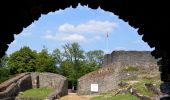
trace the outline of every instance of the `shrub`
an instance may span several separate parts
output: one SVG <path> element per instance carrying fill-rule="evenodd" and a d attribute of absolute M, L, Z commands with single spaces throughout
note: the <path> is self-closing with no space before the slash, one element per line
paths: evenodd
<path fill-rule="evenodd" d="M 8 68 L 2 67 L 0 69 L 0 83 L 4 82 L 5 81 L 10 78 L 10 72 Z"/>

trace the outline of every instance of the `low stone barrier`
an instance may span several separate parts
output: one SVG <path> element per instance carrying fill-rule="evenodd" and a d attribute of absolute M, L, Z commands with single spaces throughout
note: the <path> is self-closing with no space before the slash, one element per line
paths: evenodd
<path fill-rule="evenodd" d="M 20 74 L 17 76 L 4 82 L 1 84 L 0 85 L 0 91 L 1 89 L 0 94 L 0 100 L 2 99 L 3 100 L 14 100 L 15 96 L 17 96 L 20 91 L 23 91 L 32 87 L 31 82 L 31 77 L 29 73 L 23 73 L 21 74 Z"/>
<path fill-rule="evenodd" d="M 18 75 L 17 76 L 10 79 L 0 84 L 0 92 L 4 91 L 5 89 L 13 83 L 17 82 L 17 81 L 26 75 L 30 74 L 28 73 L 22 73 Z"/>
<path fill-rule="evenodd" d="M 47 73 L 31 72 L 32 73 L 27 72 L 29 73 L 24 73 L 17 75 L 17 76 L 6 81 L 1 84 L 0 85 L 0 100 L 38 100 L 38 98 L 27 98 L 15 97 L 20 93 L 18 92 L 24 91 L 28 89 L 35 88 L 42 88 L 46 87 L 53 88 L 56 90 L 53 93 L 49 94 L 49 96 L 45 99 L 49 100 L 53 100 L 60 97 L 60 96 L 67 95 L 68 91 L 67 92 L 68 86 L 68 82 L 67 78 L 61 75 L 56 74 L 52 73 Z"/>

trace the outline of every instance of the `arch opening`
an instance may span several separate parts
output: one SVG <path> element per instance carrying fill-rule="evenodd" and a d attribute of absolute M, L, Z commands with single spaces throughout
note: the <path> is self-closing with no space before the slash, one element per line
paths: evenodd
<path fill-rule="evenodd" d="M 68 31 L 68 30 L 71 31 L 75 32 L 77 31 L 72 31 L 74 30 L 80 31 L 80 33 L 81 33 L 82 29 L 81 32 L 80 30 L 78 26 L 79 24 L 77 26 L 69 24 L 70 23 L 64 24 L 63 24 L 62 28 L 61 26 L 58 30 L 63 32 L 64 31 L 64 32 L 67 31 Z M 89 23 L 94 23 L 95 21 L 95 24 L 91 24 L 94 26 L 96 24 L 100 24 L 103 22 L 101 21 L 96 21 L 94 20 L 90 22 L 85 23 L 87 24 L 87 27 Z M 21 33 L 21 36 L 26 35 L 24 36 L 28 36 L 32 35 L 32 34 L 26 31 L 27 32 Z M 51 36 L 48 34 L 47 35 L 48 38 L 45 39 L 55 39 L 55 36 Z M 68 25 L 71 26 L 77 27 L 73 29 L 72 30 L 69 30 L 69 27 L 68 29 Z M 104 24 L 108 24 L 108 22 L 110 26 L 110 23 L 107 21 L 103 21 Z M 66 27 L 67 30 L 64 30 L 63 31 L 63 27 L 65 25 L 66 25 L 65 28 L 67 25 L 67 29 Z M 141 43 L 141 41 L 133 41 L 136 43 Z M 31 26 L 33 29 L 34 25 L 36 26 L 38 26 L 34 24 Z M 101 32 L 105 33 L 108 31 L 104 31 L 104 32 L 101 30 L 100 29 Z M 111 22 L 111 26 L 112 26 L 116 25 L 112 23 Z M 111 30 L 107 29 L 107 27 L 105 27 L 105 29 L 110 31 Z M 120 48 L 120 47 L 116 49 L 125 49 L 121 47 L 122 48 Z M 80 26 L 84 25 L 86 24 L 80 24 Z M 46 32 L 49 33 L 51 32 L 49 31 Z M 129 38 L 129 39 L 133 39 L 131 38 L 133 37 Z M 31 41 L 33 42 L 33 38 Z M 81 26 L 80 28 L 83 29 Z M 94 31 L 93 28 L 92 31 Z M 25 38 L 24 42 L 26 40 Z M 114 41 L 112 40 L 111 40 L 112 42 Z M 42 30 L 37 30 L 40 31 Z M 90 31 L 89 29 L 88 32 Z M 60 11 L 59 13 L 61 13 Z M 49 20 L 48 22 L 50 22 Z M 121 21 L 120 23 L 122 23 Z M 45 24 L 44 22 L 43 24 Z M 45 26 L 47 26 L 46 24 Z M 100 26 L 99 28 L 101 28 Z M 108 32 L 110 33 L 112 32 Z M 110 35 L 112 34 L 108 34 Z M 34 43 L 36 43 L 35 41 Z"/>
<path fill-rule="evenodd" d="M 119 17 L 126 21 L 128 21 L 130 25 L 134 26 L 135 28 L 139 28 L 138 32 L 140 33 L 138 34 L 144 34 L 143 36 L 143 40 L 147 42 L 151 47 L 155 47 L 155 49 L 152 53 L 155 57 L 156 58 L 161 58 L 160 62 L 159 60 L 160 67 L 161 65 L 160 70 L 162 72 L 161 76 L 161 80 L 165 81 L 168 86 L 169 82 L 169 77 L 168 79 L 169 73 L 168 75 L 169 67 L 169 52 L 168 54 L 169 49 L 165 46 L 162 44 L 166 44 L 166 40 L 165 42 L 164 40 L 168 38 L 167 34 L 161 35 L 160 34 L 163 30 L 163 34 L 168 32 L 168 30 L 162 27 L 160 29 L 158 28 L 159 24 L 164 24 L 164 26 L 168 26 L 169 21 L 167 16 L 159 16 L 155 17 L 156 13 L 151 11 L 159 11 L 157 12 L 163 11 L 161 10 L 166 11 L 166 9 L 164 8 L 159 8 L 155 7 L 158 5 L 153 5 L 152 9 L 150 9 L 150 4 L 148 3 L 140 2 L 141 5 L 145 4 L 145 9 L 141 9 L 142 7 L 138 5 L 139 6 L 136 6 L 132 5 L 132 1 L 127 1 L 129 2 L 123 1 L 118 1 L 114 0 L 116 1 L 110 1 L 110 5 L 108 5 L 107 1 L 98 1 L 92 2 L 88 1 L 75 1 L 65 3 L 63 0 L 63 2 L 57 1 L 42 1 L 44 2 L 38 1 L 37 2 L 31 1 L 35 3 L 33 4 L 29 4 L 32 2 L 24 3 L 23 2 L 18 3 L 16 1 L 11 3 L 11 7 L 15 8 L 11 12 L 17 15 L 12 18 L 9 18 L 9 14 L 5 15 L 7 16 L 8 23 L 2 23 L 4 24 L 4 28 L 2 28 L 2 32 L 4 33 L 8 33 L 1 36 L 0 43 L 3 48 L 1 48 L 0 54 L 3 55 L 7 49 L 8 47 L 7 43 L 8 44 L 14 40 L 13 33 L 17 33 L 16 34 L 20 33 L 23 28 L 24 27 L 28 26 L 33 20 L 38 18 L 42 14 L 46 14 L 50 11 L 54 11 L 59 8 L 65 8 L 70 5 L 74 7 L 78 6 L 78 2 L 79 2 L 83 5 L 87 5 L 88 3 L 88 6 L 95 9 L 96 8 L 100 5 L 102 9 L 106 10 L 113 12 L 118 15 L 119 15 Z M 27 5 L 28 6 L 22 6 L 21 8 L 17 8 L 16 6 L 20 6 L 20 3 Z M 156 23 L 155 19 L 159 19 L 158 23 Z M 169 93 L 168 90 L 165 89 L 164 92 Z M 139 1 L 134 3 L 139 4 Z M 8 2 L 4 2 L 5 5 Z M 161 4 L 166 4 L 166 2 L 165 2 Z M 33 9 L 37 9 L 35 11 L 35 13 Z M 149 15 L 147 16 L 141 16 L 143 15 Z M 132 9 L 136 9 L 135 11 Z M 155 28 L 157 29 L 155 32 Z M 26 2 L 28 1 L 23 1 Z"/>

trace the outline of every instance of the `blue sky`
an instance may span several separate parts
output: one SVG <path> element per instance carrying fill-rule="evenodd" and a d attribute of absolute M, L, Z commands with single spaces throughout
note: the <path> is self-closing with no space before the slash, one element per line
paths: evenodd
<path fill-rule="evenodd" d="M 17 35 L 15 35 L 15 41 L 14 41 L 10 44 L 8 49 L 7 54 L 11 54 L 13 52 L 18 50 L 22 47 L 24 46 L 28 46 L 32 49 L 37 51 L 38 52 L 42 50 L 43 46 L 47 47 L 49 52 L 51 52 L 55 49 L 58 48 L 62 50 L 62 46 L 66 43 L 78 42 L 80 44 L 81 48 L 85 50 L 86 51 L 93 50 L 97 50 L 99 49 L 104 51 L 108 53 L 112 52 L 114 50 L 131 50 L 146 51 L 144 50 L 150 51 L 154 48 L 150 48 L 147 43 L 146 43 L 142 41 L 142 36 L 137 35 L 137 29 L 135 29 L 129 26 L 128 23 L 120 19 L 112 13 L 104 11 L 103 10 L 99 8 L 96 10 L 91 9 L 86 6 L 81 6 L 79 5 L 76 9 L 72 8 L 68 8 L 64 10 L 59 10 L 55 12 L 51 12 L 47 15 L 43 15 L 38 19 L 40 20 L 36 21 L 28 27 L 23 30 L 21 34 Z M 108 33 L 109 37 L 107 39 L 106 35 Z"/>

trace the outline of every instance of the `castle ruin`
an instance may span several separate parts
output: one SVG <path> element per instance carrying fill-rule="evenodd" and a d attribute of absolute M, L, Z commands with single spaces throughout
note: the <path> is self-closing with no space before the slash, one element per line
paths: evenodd
<path fill-rule="evenodd" d="M 121 79 L 124 79 L 130 77 L 137 78 L 140 73 L 152 73 L 156 76 L 158 76 L 160 74 L 158 70 L 157 61 L 154 57 L 151 56 L 150 51 L 114 51 L 110 54 L 105 55 L 103 67 L 97 70 L 83 76 L 78 80 L 78 94 L 83 95 L 92 94 L 96 94 L 108 92 L 113 90 L 116 89 Z M 124 71 L 125 69 L 129 67 L 129 66 L 137 69 L 140 71 L 129 72 Z M 91 86 L 94 84 L 98 85 L 95 87 Z M 96 88 L 96 91 L 93 91 L 92 88 Z"/>

